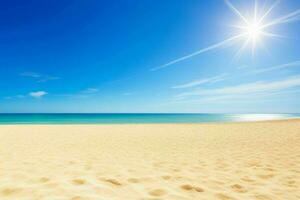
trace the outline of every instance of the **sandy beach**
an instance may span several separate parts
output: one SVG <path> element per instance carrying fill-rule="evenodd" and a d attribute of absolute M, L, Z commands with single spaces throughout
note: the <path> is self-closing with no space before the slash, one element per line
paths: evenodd
<path fill-rule="evenodd" d="M 156 200 L 160 199 L 173 200 L 207 200 L 211 199 L 222 200 L 300 200 L 300 120 L 218 124 L 176 124 L 100 125 L 0 125 L 0 199 L 7 200 L 133 200 Z"/>

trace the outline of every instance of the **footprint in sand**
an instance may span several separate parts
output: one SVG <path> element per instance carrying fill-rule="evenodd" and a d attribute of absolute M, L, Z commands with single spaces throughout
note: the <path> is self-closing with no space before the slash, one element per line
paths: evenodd
<path fill-rule="evenodd" d="M 79 196 L 74 196 L 76 197 L 73 197 L 69 200 L 87 200 L 91 198 L 87 198 Z"/>
<path fill-rule="evenodd" d="M 270 171 L 271 172 L 276 171 L 276 170 L 270 167 L 267 167 L 263 169 L 266 171 Z"/>
<path fill-rule="evenodd" d="M 266 195 L 258 194 L 253 197 L 257 200 L 272 200 L 272 198 Z"/>
<path fill-rule="evenodd" d="M 86 181 L 83 179 L 73 179 L 72 182 L 73 185 L 82 185 L 86 184 Z"/>
<path fill-rule="evenodd" d="M 167 194 L 167 192 L 163 189 L 154 189 L 148 192 L 149 194 L 149 195 L 157 197 L 163 196 Z"/>
<path fill-rule="evenodd" d="M 69 200 L 82 200 L 83 198 L 79 196 L 74 196 L 76 197 L 73 197 Z"/>
<path fill-rule="evenodd" d="M 114 179 L 105 179 L 105 181 L 115 186 L 122 186 L 122 182 L 121 184 L 118 180 Z"/>
<path fill-rule="evenodd" d="M 176 168 L 170 169 L 174 172 L 181 172 L 183 170 Z"/>
<path fill-rule="evenodd" d="M 172 177 L 168 175 L 161 176 L 161 178 L 165 180 L 170 180 Z"/>
<path fill-rule="evenodd" d="M 185 190 L 186 191 L 193 191 L 200 192 L 204 192 L 204 188 L 203 190 L 201 187 L 189 185 L 190 184 L 184 184 L 186 185 L 181 185 L 181 189 Z"/>
<path fill-rule="evenodd" d="M 248 191 L 242 186 L 238 184 L 233 184 L 235 185 L 231 185 L 231 187 L 234 191 L 240 193 L 244 193 Z"/>
<path fill-rule="evenodd" d="M 130 178 L 126 180 L 129 182 L 132 183 L 139 183 L 141 181 L 137 178 Z"/>
<path fill-rule="evenodd" d="M 222 193 L 218 193 L 217 195 L 216 193 L 216 197 L 221 200 L 236 200 L 236 199 L 227 195 Z"/>
<path fill-rule="evenodd" d="M 285 187 L 296 188 L 297 186 L 297 182 L 293 179 L 296 177 L 288 177 L 282 180 L 282 185 L 287 186 Z"/>
<path fill-rule="evenodd" d="M 9 196 L 14 195 L 20 192 L 21 192 L 22 189 L 18 188 L 3 188 L 5 189 L 1 189 L 0 192 L 1 196 Z"/>
<path fill-rule="evenodd" d="M 130 183 L 138 183 L 145 182 L 149 182 L 153 180 L 153 178 L 147 177 L 142 177 L 138 178 L 129 178 L 126 180 Z"/>
<path fill-rule="evenodd" d="M 261 165 L 260 161 L 256 160 L 251 160 L 253 161 L 249 161 L 247 164 L 248 167 L 261 167 Z"/>
<path fill-rule="evenodd" d="M 246 182 L 251 183 L 255 182 L 255 180 L 248 177 L 245 177 L 241 178 L 241 180 Z"/>
<path fill-rule="evenodd" d="M 266 180 L 274 177 L 276 175 L 272 174 L 261 174 L 257 175 L 258 177 L 264 180 Z"/>
<path fill-rule="evenodd" d="M 41 177 L 39 180 L 39 182 L 44 183 L 46 183 L 50 181 L 50 179 L 46 177 Z"/>
<path fill-rule="evenodd" d="M 77 162 L 73 161 L 68 161 L 68 163 L 67 161 L 68 165 L 73 165 Z"/>

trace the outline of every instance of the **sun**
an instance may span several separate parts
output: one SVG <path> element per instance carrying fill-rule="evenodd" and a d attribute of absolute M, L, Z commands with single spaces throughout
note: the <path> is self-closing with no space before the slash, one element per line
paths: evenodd
<path fill-rule="evenodd" d="M 258 45 L 256 44 L 261 44 L 263 41 L 265 36 L 269 36 L 273 34 L 267 32 L 264 27 L 264 24 L 256 21 L 252 21 L 254 22 L 249 22 L 245 23 L 245 25 L 239 27 L 240 31 L 239 32 L 243 39 L 244 37 L 244 45 L 243 45 L 241 50 L 240 51 L 244 49 L 245 47 L 250 45 L 252 48 L 252 52 L 254 52 L 255 48 Z"/>
<path fill-rule="evenodd" d="M 225 0 L 225 2 L 228 6 L 239 18 L 239 25 L 233 25 L 233 27 L 238 29 L 237 33 L 234 37 L 234 39 L 243 39 L 244 41 L 241 47 L 235 56 L 239 56 L 246 47 L 251 46 L 252 48 L 252 53 L 254 53 L 255 49 L 258 44 L 262 44 L 264 40 L 269 37 L 281 37 L 281 36 L 270 32 L 268 29 L 269 28 L 276 25 L 289 22 L 295 20 L 295 16 L 299 16 L 300 10 L 293 12 L 281 17 L 276 18 L 271 21 L 266 20 L 267 17 L 278 3 L 280 1 L 277 1 L 266 10 L 260 10 L 258 5 L 257 0 L 254 0 L 254 5 L 253 14 L 249 17 L 244 17 L 246 16 L 235 7 L 229 0 Z M 257 14 L 260 13 L 261 15 Z"/>
<path fill-rule="evenodd" d="M 261 36 L 262 38 L 262 31 L 263 27 L 259 24 L 255 23 L 251 24 L 250 24 L 246 27 L 245 28 L 245 33 L 248 38 L 252 41 L 254 42 L 258 40 Z"/>

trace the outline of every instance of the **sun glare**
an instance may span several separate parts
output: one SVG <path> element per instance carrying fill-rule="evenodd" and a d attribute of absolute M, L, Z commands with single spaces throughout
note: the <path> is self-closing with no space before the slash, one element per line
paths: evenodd
<path fill-rule="evenodd" d="M 258 24 L 257 23 L 253 23 L 253 24 L 248 25 L 245 30 L 246 36 L 254 42 L 261 37 L 261 31 L 262 27 Z"/>
<path fill-rule="evenodd" d="M 282 24 L 296 20 L 300 13 L 300 10 L 297 10 L 284 16 L 279 17 L 274 19 L 270 21 L 266 19 L 267 17 L 272 11 L 279 1 L 275 1 L 273 5 L 272 5 L 266 10 L 261 10 L 258 5 L 257 0 L 254 0 L 254 7 L 252 16 L 248 17 L 238 10 L 229 0 L 225 0 L 226 3 L 231 10 L 239 17 L 240 21 L 238 26 L 234 25 L 233 27 L 239 29 L 238 33 L 232 38 L 243 38 L 244 42 L 242 46 L 238 52 L 237 52 L 236 56 L 240 56 L 241 52 L 248 46 L 252 46 L 252 53 L 254 53 L 255 49 L 258 44 L 263 45 L 264 40 L 269 37 L 282 37 L 279 35 L 275 34 L 268 31 L 268 27 L 269 28 L 276 25 Z"/>
<path fill-rule="evenodd" d="M 248 46 L 252 46 L 252 52 L 253 54 L 259 40 L 261 43 L 263 40 L 263 36 L 271 36 L 272 34 L 267 32 L 265 29 L 267 28 L 267 23 L 264 19 L 267 14 L 271 11 L 271 9 L 267 11 L 264 15 L 260 16 L 258 16 L 258 8 L 256 0 L 255 2 L 252 16 L 247 18 L 237 9 L 228 1 L 225 1 L 229 7 L 239 18 L 240 19 L 239 26 L 234 26 L 234 27 L 239 29 L 239 34 L 237 35 L 244 39 L 244 43 L 241 48 L 237 53 L 236 56 L 240 56 L 241 52 Z"/>

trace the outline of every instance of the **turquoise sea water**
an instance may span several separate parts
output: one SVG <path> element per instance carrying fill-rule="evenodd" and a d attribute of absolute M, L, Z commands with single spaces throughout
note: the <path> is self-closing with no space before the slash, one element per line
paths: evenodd
<path fill-rule="evenodd" d="M 269 120 L 275 120 L 296 118 L 300 118 L 300 114 L 0 114 L 0 124 L 130 124 L 153 123 L 199 123 L 222 122 L 254 121 Z"/>

